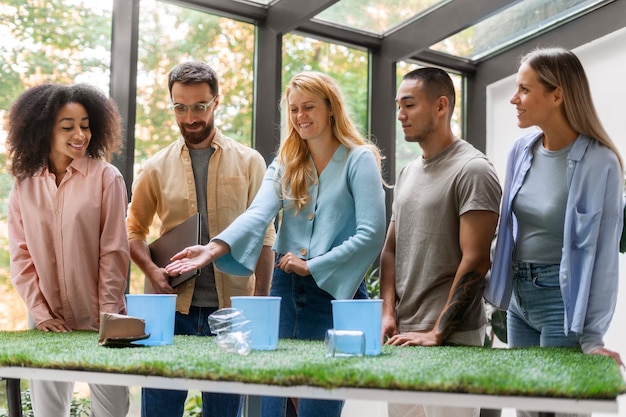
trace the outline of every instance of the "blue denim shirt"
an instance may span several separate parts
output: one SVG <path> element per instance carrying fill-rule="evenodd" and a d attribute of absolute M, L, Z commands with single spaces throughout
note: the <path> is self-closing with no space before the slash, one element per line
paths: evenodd
<path fill-rule="evenodd" d="M 560 285 L 565 308 L 564 327 L 565 334 L 572 332 L 578 334 L 582 349 L 586 352 L 603 345 L 603 337 L 609 327 L 616 304 L 619 273 L 619 241 L 623 222 L 622 173 L 617 157 L 612 151 L 595 140 L 579 135 L 568 155 L 566 175 L 568 194 L 564 224 L 564 238 L 560 268 Z M 517 222 L 512 213 L 512 203 L 520 188 L 531 165 L 533 144 L 543 136 L 543 132 L 534 132 L 519 138 L 509 156 L 503 197 L 493 262 L 484 298 L 499 309 L 508 308 L 512 290 L 512 263 L 517 233 Z"/>
<path fill-rule="evenodd" d="M 381 251 L 384 240 L 386 223 L 385 212 L 385 199 L 382 181 L 373 153 L 364 147 L 349 150 L 341 144 L 326 167 L 309 187 L 310 202 L 297 213 L 287 200 L 282 199 L 278 181 L 282 171 L 276 159 L 269 167 L 258 194 L 247 211 L 215 238 L 226 242 L 231 247 L 231 252 L 214 262 L 217 268 L 233 275 L 249 275 L 255 266 L 262 246 L 265 227 L 283 209 L 273 250 L 280 254 L 291 252 L 307 261 L 307 265 L 318 286 L 338 299 L 349 299 L 353 297 L 369 267 Z"/>

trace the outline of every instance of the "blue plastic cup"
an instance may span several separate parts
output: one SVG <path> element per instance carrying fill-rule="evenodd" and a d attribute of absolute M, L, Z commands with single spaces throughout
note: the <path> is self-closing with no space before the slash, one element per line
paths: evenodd
<path fill-rule="evenodd" d="M 331 300 L 334 330 L 355 330 L 362 331 L 365 336 L 365 355 L 377 355 L 381 353 L 382 345 L 382 300 L 377 299 L 371 300 Z"/>
<path fill-rule="evenodd" d="M 231 301 L 232 307 L 241 310 L 246 318 L 250 321 L 251 333 L 250 331 L 251 343 L 251 348 L 255 350 L 273 350 L 277 348 L 278 342 L 281 297 L 259 296 L 232 296 Z"/>
<path fill-rule="evenodd" d="M 127 315 L 140 318 L 145 320 L 145 332 L 151 336 L 146 339 L 134 342 L 136 344 L 150 346 L 169 345 L 173 343 L 176 305 L 176 294 L 126 294 L 127 308 Z"/>

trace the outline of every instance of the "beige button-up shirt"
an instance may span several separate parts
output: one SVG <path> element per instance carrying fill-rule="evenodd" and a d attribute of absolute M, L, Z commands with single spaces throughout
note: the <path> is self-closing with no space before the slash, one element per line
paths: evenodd
<path fill-rule="evenodd" d="M 160 151 L 147 161 L 139 173 L 133 185 L 132 200 L 129 207 L 127 225 L 129 239 L 138 239 L 145 240 L 149 233 L 155 214 L 161 223 L 159 236 L 180 224 L 198 211 L 196 197 L 195 184 L 189 151 L 182 138 L 178 140 Z M 212 238 L 223 230 L 249 206 L 261 185 L 266 168 L 265 160 L 257 151 L 224 136 L 217 130 L 211 146 L 215 148 L 209 166 L 207 189 L 207 207 L 210 237 Z M 254 291 L 255 276 L 245 277 L 229 275 L 215 269 L 215 282 L 220 308 L 230 307 L 230 296 L 253 295 Z M 191 305 L 195 282 L 195 278 L 178 286 L 177 311 L 187 314 Z M 275 231 L 271 223 L 267 230 L 264 245 L 272 246 L 275 238 Z"/>

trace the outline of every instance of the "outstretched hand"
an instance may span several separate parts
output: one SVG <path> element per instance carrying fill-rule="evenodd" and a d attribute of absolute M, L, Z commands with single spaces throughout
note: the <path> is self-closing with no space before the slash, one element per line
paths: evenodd
<path fill-rule="evenodd" d="M 171 258 L 173 262 L 164 267 L 169 276 L 176 276 L 189 271 L 202 268 L 205 265 L 211 262 L 210 252 L 206 246 L 200 245 L 195 245 L 184 249 L 176 254 Z"/>
<path fill-rule="evenodd" d="M 197 245 L 188 247 L 177 253 L 171 258 L 173 262 L 164 267 L 169 276 L 176 276 L 189 271 L 202 268 L 211 262 L 229 252 L 231 248 L 224 242 L 217 240 L 209 242 L 207 245 Z"/>

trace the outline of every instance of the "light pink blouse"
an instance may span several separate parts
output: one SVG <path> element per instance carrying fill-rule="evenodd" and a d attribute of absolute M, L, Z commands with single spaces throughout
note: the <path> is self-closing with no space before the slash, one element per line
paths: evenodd
<path fill-rule="evenodd" d="M 10 268 L 13 285 L 24 300 L 35 324 L 54 318 L 63 320 L 68 328 L 79 330 L 99 330 L 99 312 L 125 313 L 124 296 L 130 259 L 125 222 L 125 214 L 128 201 L 123 177 L 114 166 L 98 159 L 84 157 L 72 161 L 58 189 L 55 183 L 55 176 L 45 168 L 33 176 L 14 183 L 9 200 L 8 225 L 11 263 Z"/>

